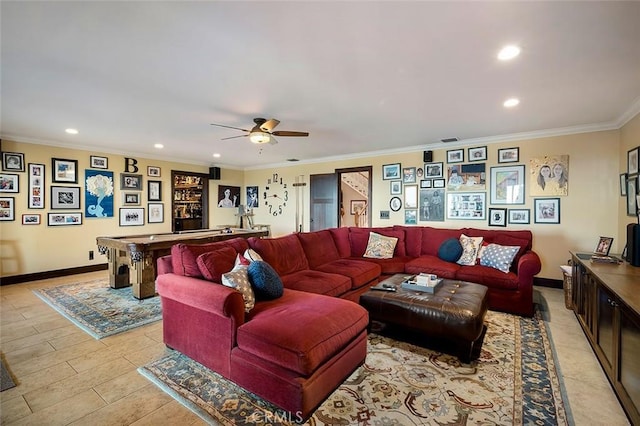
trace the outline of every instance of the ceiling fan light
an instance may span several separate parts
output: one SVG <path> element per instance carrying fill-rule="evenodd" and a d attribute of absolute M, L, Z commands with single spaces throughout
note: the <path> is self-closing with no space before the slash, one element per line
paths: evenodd
<path fill-rule="evenodd" d="M 271 135 L 268 133 L 255 131 L 257 132 L 251 132 L 249 136 L 250 139 L 252 143 L 259 144 L 269 143 L 271 139 Z"/>

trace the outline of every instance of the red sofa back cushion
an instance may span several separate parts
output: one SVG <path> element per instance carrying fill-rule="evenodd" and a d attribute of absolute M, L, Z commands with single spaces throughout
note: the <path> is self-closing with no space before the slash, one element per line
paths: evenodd
<path fill-rule="evenodd" d="M 338 251 L 340 258 L 347 258 L 351 256 L 351 250 L 349 236 L 349 227 L 342 227 L 340 228 L 333 228 L 329 229 L 334 241 L 336 247 Z"/>
<path fill-rule="evenodd" d="M 230 246 L 226 246 L 218 249 L 218 250 L 206 252 L 198 256 L 196 260 L 200 271 L 203 277 L 208 280 L 218 283 L 222 283 L 222 275 L 229 272 L 233 269 L 237 255 L 237 251 Z"/>
<path fill-rule="evenodd" d="M 422 253 L 422 227 L 408 226 L 398 225 L 394 225 L 393 228 L 395 230 L 400 230 L 404 231 L 405 235 L 405 247 L 406 255 L 412 257 L 419 257 Z"/>
<path fill-rule="evenodd" d="M 198 245 L 179 243 L 171 247 L 171 260 L 173 269 L 173 273 L 180 275 L 199 278 L 203 277 L 197 263 L 197 257 L 206 252 L 218 250 L 222 248 L 231 246 L 238 253 L 243 253 L 249 246 L 246 239 L 239 237 L 233 239 Z"/>
<path fill-rule="evenodd" d="M 282 237 L 274 238 L 259 238 L 253 237 L 249 238 L 248 243 L 265 261 L 271 265 L 280 276 L 287 275 L 302 270 L 309 269 L 309 264 L 306 257 L 301 243 L 296 234 L 293 234 Z"/>
<path fill-rule="evenodd" d="M 370 232 L 374 232 L 385 236 L 398 238 L 394 251 L 394 257 L 402 256 L 406 256 L 405 243 L 405 233 L 401 230 L 395 230 L 391 227 L 379 228 L 357 228 L 355 227 L 349 228 L 350 232 L 349 236 L 351 248 L 351 257 L 362 257 L 366 250 Z"/>
<path fill-rule="evenodd" d="M 422 249 L 421 254 L 436 256 L 441 245 L 444 241 L 450 238 L 457 238 L 458 240 L 463 231 L 459 229 L 444 229 L 425 226 L 422 229 Z"/>
<path fill-rule="evenodd" d="M 302 233 L 296 234 L 301 243 L 310 267 L 312 268 L 340 259 L 340 257 L 332 236 L 328 230 L 321 230 L 321 231 Z"/>

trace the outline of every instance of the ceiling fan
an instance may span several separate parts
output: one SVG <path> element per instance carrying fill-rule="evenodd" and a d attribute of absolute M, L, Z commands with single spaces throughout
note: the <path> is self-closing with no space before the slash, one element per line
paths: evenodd
<path fill-rule="evenodd" d="M 305 137 L 309 136 L 309 132 L 289 131 L 272 131 L 280 122 L 279 120 L 275 119 L 254 118 L 255 126 L 249 130 L 220 124 L 211 123 L 211 125 L 239 130 L 247 133 L 248 134 L 223 138 L 220 140 L 224 140 L 249 136 L 251 142 L 258 144 L 266 144 L 264 143 L 276 144 L 277 142 L 273 136 L 288 136 Z"/>

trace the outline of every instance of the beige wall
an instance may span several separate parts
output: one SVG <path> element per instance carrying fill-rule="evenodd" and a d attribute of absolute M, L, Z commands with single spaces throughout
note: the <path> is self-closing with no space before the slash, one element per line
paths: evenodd
<path fill-rule="evenodd" d="M 520 147 L 520 163 L 525 165 L 528 173 L 530 158 L 548 155 L 569 155 L 569 195 L 561 198 L 561 225 L 534 224 L 526 225 L 510 225 L 505 229 L 531 229 L 534 234 L 534 248 L 542 258 L 543 268 L 539 277 L 561 279 L 560 265 L 565 263 L 569 256 L 569 250 L 593 251 L 599 235 L 615 237 L 612 253 L 621 251 L 625 243 L 623 229 L 632 218 L 626 216 L 624 200 L 619 196 L 619 175 L 626 167 L 626 151 L 640 140 L 640 120 L 638 116 L 620 130 L 488 144 L 487 176 L 491 167 L 497 165 L 497 150 L 501 148 Z M 89 165 L 89 155 L 101 155 L 109 158 L 109 170 L 113 171 L 116 182 L 115 217 L 108 219 L 85 218 L 82 226 L 47 227 L 45 210 L 27 210 L 27 173 L 20 173 L 20 194 L 7 194 L 16 198 L 16 221 L 0 223 L 1 239 L 2 277 L 102 263 L 107 259 L 97 253 L 95 241 L 95 236 L 170 232 L 170 173 L 172 169 L 206 173 L 207 167 L 136 158 L 144 176 L 143 206 L 146 213 L 146 165 L 161 166 L 165 209 L 165 223 L 134 227 L 118 227 L 117 209 L 121 203 L 118 177 L 124 170 L 124 156 L 48 147 L 37 145 L 3 141 L 3 150 L 25 153 L 25 163 L 42 163 L 46 165 L 47 206 L 49 208 L 51 157 L 75 159 L 79 161 L 80 177 Z M 264 188 L 269 177 L 276 171 L 288 185 L 290 200 L 282 216 L 270 216 L 264 208 L 254 209 L 254 223 L 271 225 L 273 235 L 284 235 L 296 231 L 296 211 L 305 231 L 309 230 L 309 175 L 330 173 L 339 168 L 373 166 L 372 226 L 387 226 L 404 223 L 404 211 L 390 212 L 390 220 L 380 220 L 380 210 L 389 210 L 389 181 L 382 180 L 381 171 L 384 164 L 401 163 L 403 167 L 423 167 L 422 151 L 410 153 L 285 166 L 260 170 L 222 170 L 222 181 L 210 181 L 209 226 L 236 223 L 235 209 L 217 208 L 217 184 L 242 186 L 241 199 L 245 204 L 245 187 L 250 184 L 259 186 L 262 207 Z M 419 224 L 437 227 L 466 227 L 489 228 L 486 220 L 446 220 L 442 222 L 419 222 Z M 20 219 L 23 213 L 41 213 L 43 223 L 38 226 L 22 226 Z M 533 209 L 533 198 L 529 194 L 529 181 L 525 185 L 526 204 L 514 207 Z M 434 150 L 434 162 L 446 162 L 446 148 Z M 297 179 L 308 184 L 297 189 L 292 185 Z M 88 250 L 96 252 L 96 260 L 88 261 Z M 490 198 L 487 187 L 487 204 Z"/>

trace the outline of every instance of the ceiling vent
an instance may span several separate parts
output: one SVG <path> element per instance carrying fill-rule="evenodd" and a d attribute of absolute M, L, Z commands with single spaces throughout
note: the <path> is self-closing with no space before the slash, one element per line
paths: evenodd
<path fill-rule="evenodd" d="M 456 137 L 450 137 L 452 138 L 447 138 L 441 139 L 441 142 L 445 143 L 456 142 L 460 140 Z"/>

